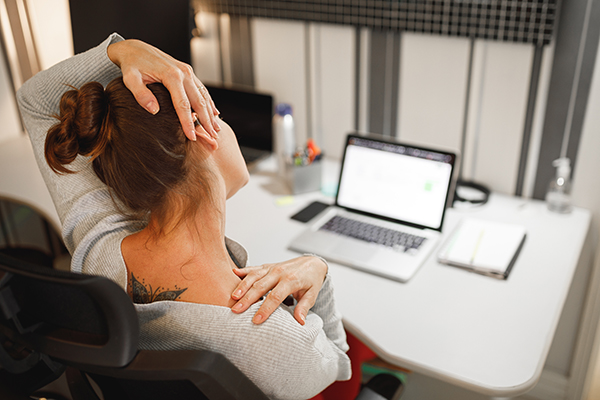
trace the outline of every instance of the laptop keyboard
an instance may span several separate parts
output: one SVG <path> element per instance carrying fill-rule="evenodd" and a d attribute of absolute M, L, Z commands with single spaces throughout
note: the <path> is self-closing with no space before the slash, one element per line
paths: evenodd
<path fill-rule="evenodd" d="M 326 223 L 318 229 L 325 230 L 357 239 L 367 242 L 379 244 L 400 251 L 415 253 L 427 239 L 422 237 L 391 229 L 339 216 L 334 216 Z"/>

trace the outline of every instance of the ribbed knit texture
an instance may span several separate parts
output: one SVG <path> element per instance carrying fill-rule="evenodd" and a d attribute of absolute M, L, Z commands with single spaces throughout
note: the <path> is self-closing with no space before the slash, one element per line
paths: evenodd
<path fill-rule="evenodd" d="M 272 399 L 306 399 L 314 396 L 335 380 L 348 380 L 351 373 L 350 362 L 345 353 L 348 349 L 340 315 L 336 310 L 331 279 L 329 275 L 303 327 L 293 317 L 293 307 L 281 306 L 262 325 L 255 325 L 250 321 L 262 303 L 258 302 L 241 314 L 235 314 L 227 307 L 182 302 L 166 301 L 136 306 L 141 329 L 140 345 L 142 349 L 170 350 L 175 349 L 209 349 L 222 353 Z M 54 202 L 63 226 L 62 234 L 72 258 L 71 271 L 104 276 L 116 282 L 125 290 L 127 285 L 127 271 L 121 252 L 121 242 L 127 236 L 144 228 L 147 222 L 129 219 L 118 212 L 106 186 L 97 178 L 87 158 L 79 156 L 68 168 L 80 171 L 75 174 L 56 175 L 48 166 L 44 158 L 44 141 L 49 128 L 58 121 L 52 116 L 58 114 L 60 97 L 72 86 L 79 87 L 90 81 L 97 81 L 105 86 L 113 79 L 121 75 L 119 68 L 111 62 L 107 55 L 107 45 L 123 39 L 115 33 L 97 47 L 64 61 L 49 69 L 39 73 L 23 85 L 17 95 L 24 122 L 31 139 L 37 162 Z M 232 240 L 226 239 L 230 250 L 243 266 L 248 257 L 243 247 Z"/>

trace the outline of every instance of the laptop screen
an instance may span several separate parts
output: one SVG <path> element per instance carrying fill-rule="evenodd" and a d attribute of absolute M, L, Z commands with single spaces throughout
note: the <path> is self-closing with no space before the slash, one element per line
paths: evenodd
<path fill-rule="evenodd" d="M 441 230 L 445 210 L 451 186 L 452 172 L 456 156 L 450 153 L 409 146 L 378 139 L 349 135 L 345 151 L 336 202 L 338 206 L 430 229 Z"/>

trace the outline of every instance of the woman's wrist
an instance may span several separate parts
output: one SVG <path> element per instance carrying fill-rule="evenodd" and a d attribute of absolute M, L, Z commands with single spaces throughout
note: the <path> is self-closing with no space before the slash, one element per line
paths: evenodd
<path fill-rule="evenodd" d="M 327 261 L 322 257 L 312 253 L 304 253 L 303 256 L 312 257 L 314 257 L 320 260 L 324 263 L 325 267 L 325 270 L 324 281 L 328 273 L 329 266 Z"/>
<path fill-rule="evenodd" d="M 110 60 L 116 65 L 117 65 L 120 69 L 123 61 L 123 55 L 127 55 L 128 51 L 127 49 L 131 42 L 136 40 L 134 39 L 125 39 L 119 35 L 114 35 L 113 42 L 108 45 L 107 50 L 107 55 Z M 130 48 L 129 52 L 132 50 Z"/>
<path fill-rule="evenodd" d="M 124 41 L 120 41 L 118 42 L 109 44 L 107 48 L 107 55 L 112 62 L 116 65 L 120 67 L 119 49 L 122 47 L 122 43 L 124 43 Z"/>

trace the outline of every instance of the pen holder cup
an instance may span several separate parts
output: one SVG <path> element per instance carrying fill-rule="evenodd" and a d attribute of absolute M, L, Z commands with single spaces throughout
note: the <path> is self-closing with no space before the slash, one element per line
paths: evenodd
<path fill-rule="evenodd" d="M 320 190 L 321 186 L 322 172 L 322 161 L 319 160 L 303 166 L 299 165 L 286 164 L 285 169 L 285 179 L 293 194 L 297 194 Z"/>

